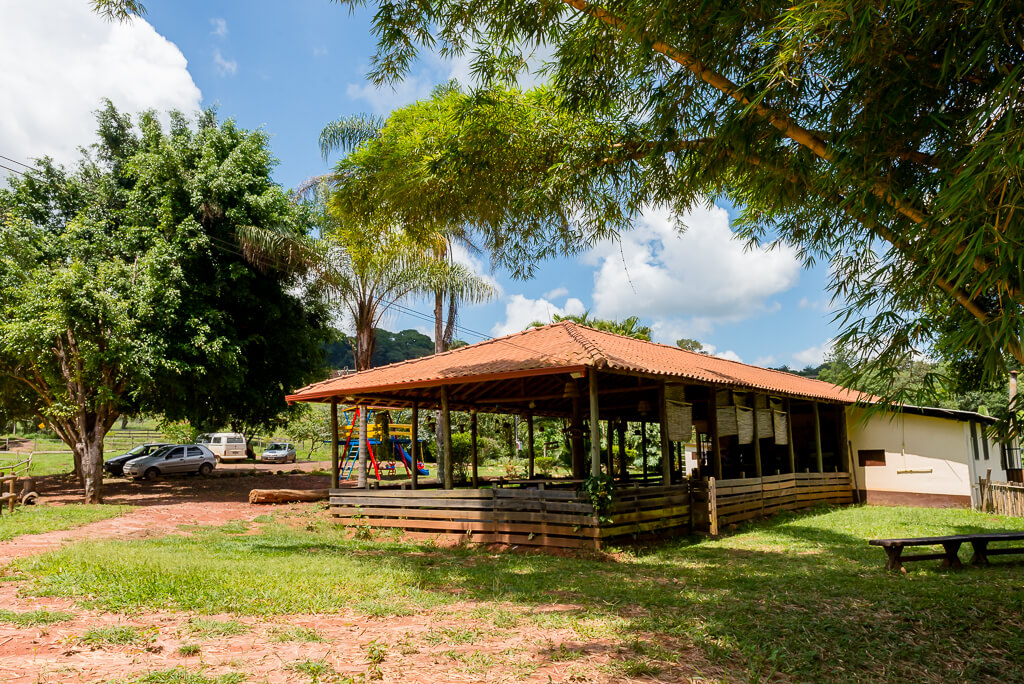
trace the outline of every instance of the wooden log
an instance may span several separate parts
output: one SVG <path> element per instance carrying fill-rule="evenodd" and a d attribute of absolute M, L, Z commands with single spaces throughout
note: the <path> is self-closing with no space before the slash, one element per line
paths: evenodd
<path fill-rule="evenodd" d="M 300 502 L 311 502 L 325 500 L 329 498 L 330 489 L 303 490 L 285 489 L 252 489 L 249 495 L 249 504 L 274 504 Z"/>

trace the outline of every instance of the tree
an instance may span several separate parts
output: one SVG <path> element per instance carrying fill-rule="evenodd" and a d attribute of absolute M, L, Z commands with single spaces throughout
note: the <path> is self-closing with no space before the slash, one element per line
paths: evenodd
<path fill-rule="evenodd" d="M 571 321 L 599 330 L 647 341 L 651 341 L 651 327 L 640 325 L 638 316 L 632 316 L 620 321 L 609 319 L 599 319 L 591 317 L 589 311 L 579 315 L 570 315 L 552 314 L 551 323 L 555 323 L 563 321 Z M 539 327 L 547 324 L 540 321 L 534 321 L 528 327 Z"/>
<path fill-rule="evenodd" d="M 707 353 L 704 348 L 703 344 L 699 340 L 688 338 L 681 338 L 676 341 L 676 346 L 682 349 L 699 353 Z"/>
<path fill-rule="evenodd" d="M 582 0 L 454 2 L 398 0 L 374 16 L 378 47 L 372 78 L 381 83 L 404 76 L 422 45 L 459 55 L 474 47 L 474 72 L 484 82 L 513 79 L 537 44 L 553 49 L 554 112 L 602 124 L 614 135 L 581 137 L 560 152 L 543 137 L 518 136 L 538 147 L 521 158 L 549 161 L 508 170 L 463 152 L 481 144 L 471 138 L 431 161 L 435 172 L 460 180 L 505 174 L 515 190 L 547 186 L 549 194 L 581 198 L 570 215 L 585 234 L 609 225 L 624 227 L 644 203 L 665 202 L 682 212 L 696 202 L 725 195 L 741 208 L 740 232 L 751 241 L 778 238 L 798 246 L 805 261 L 830 260 L 836 275 L 832 290 L 849 305 L 841 314 L 845 340 L 876 368 L 896 368 L 936 339 L 936 321 L 962 311 L 965 324 L 947 333 L 955 346 L 978 351 L 989 374 L 1003 367 L 1005 355 L 1021 360 L 1024 290 L 1020 246 L 1004 237 L 1019 230 L 1024 187 L 1015 181 L 1023 163 L 1024 97 L 1019 7 L 990 0 L 968 4 L 945 0 L 929 3 L 818 2 L 714 5 L 686 0 L 658 4 L 628 0 L 600 4 Z M 572 193 L 569 188 L 593 175 L 605 181 L 593 201 Z M 515 218 L 531 215 L 530 193 L 507 206 Z M 492 110 L 493 95 L 485 90 L 482 101 Z"/>
<path fill-rule="evenodd" d="M 193 126 L 180 114 L 172 112 L 166 133 L 153 112 L 140 115 L 137 127 L 109 103 L 98 113 L 99 141 L 86 151 L 72 171 L 44 159 L 37 162 L 40 173 L 10 181 L 11 188 L 0 192 L 0 235 L 7 255 L 0 263 L 0 373 L 29 392 L 31 407 L 71 449 L 89 503 L 102 499 L 102 437 L 120 415 L 150 412 L 202 426 L 236 421 L 250 426 L 273 421 L 284 407 L 284 393 L 321 372 L 324 316 L 320 306 L 293 293 L 294 276 L 278 268 L 256 269 L 241 253 L 236 231 L 242 226 L 285 225 L 300 232 L 308 228 L 308 218 L 269 177 L 273 165 L 265 133 L 240 130 L 230 120 L 218 123 L 212 110 L 201 113 Z"/>

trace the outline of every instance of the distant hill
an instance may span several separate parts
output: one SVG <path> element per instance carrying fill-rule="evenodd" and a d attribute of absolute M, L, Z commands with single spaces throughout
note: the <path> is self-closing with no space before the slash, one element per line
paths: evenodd
<path fill-rule="evenodd" d="M 375 367 L 434 354 L 434 343 L 431 338 L 413 329 L 394 332 L 377 328 L 376 333 L 376 347 L 370 364 Z M 342 333 L 338 333 L 337 339 L 325 346 L 328 366 L 332 369 L 354 369 L 353 339 Z"/>

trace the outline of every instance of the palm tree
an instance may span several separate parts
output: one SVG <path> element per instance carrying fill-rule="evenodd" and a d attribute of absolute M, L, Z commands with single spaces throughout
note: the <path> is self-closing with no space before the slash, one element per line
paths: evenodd
<path fill-rule="evenodd" d="M 449 225 L 416 226 L 415 241 L 432 252 L 435 261 L 447 263 L 447 268 L 441 269 L 445 277 L 436 280 L 432 292 L 434 299 L 434 330 L 435 354 L 447 351 L 453 342 L 460 303 L 481 303 L 495 297 L 496 291 L 490 282 L 476 274 L 470 269 L 454 260 L 454 245 L 459 244 L 473 251 L 478 251 L 463 228 Z M 377 138 L 386 121 L 366 114 L 337 120 L 328 124 L 320 134 L 320 147 L 325 161 L 333 151 L 350 151 Z M 438 468 L 445 476 L 445 487 L 452 486 L 447 477 L 451 469 L 440 460 L 445 451 L 442 446 L 443 436 L 447 430 L 446 420 L 441 411 L 436 411 L 435 440 L 439 457 Z M 340 173 L 331 177 L 331 183 L 344 183 L 345 179 Z"/>

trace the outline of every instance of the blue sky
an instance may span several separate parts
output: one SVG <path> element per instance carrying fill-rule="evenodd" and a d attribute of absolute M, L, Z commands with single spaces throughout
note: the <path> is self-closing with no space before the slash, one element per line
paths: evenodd
<path fill-rule="evenodd" d="M 381 114 L 428 94 L 432 86 L 452 78 L 468 81 L 467 62 L 426 55 L 395 88 L 377 89 L 365 79 L 374 50 L 368 9 L 353 13 L 326 0 L 223 2 L 148 2 L 146 19 L 127 26 L 106 24 L 89 13 L 87 0 L 39 0 L 0 5 L 0 42 L 10 47 L 0 57 L 0 90 L 19 95 L 14 106 L 0 113 L 0 154 L 23 161 L 46 154 L 70 161 L 78 145 L 88 143 L 92 128 L 91 113 L 104 95 L 126 110 L 213 107 L 245 127 L 266 129 L 279 164 L 275 179 L 287 188 L 328 169 L 317 148 L 317 136 L 324 124 L 337 117 L 362 112 Z M 757 364 L 801 366 L 819 362 L 836 330 L 829 313 L 828 267 L 799 270 L 791 250 L 747 251 L 729 236 L 728 221 L 736 209 L 727 205 L 711 211 L 698 209 L 684 219 L 686 233 L 677 233 L 675 218 L 652 206 L 620 243 L 604 243 L 586 254 L 542 263 L 534 280 L 520 281 L 501 271 L 490 273 L 485 257 L 462 256 L 469 263 L 493 278 L 501 296 L 490 303 L 463 308 L 460 336 L 468 341 L 521 328 L 530 321 L 556 313 L 589 310 L 598 316 L 621 318 L 635 313 L 654 328 L 656 340 L 669 343 L 682 336 L 697 338 L 721 355 Z M 409 315 L 392 315 L 385 327 L 430 329 L 425 321 Z M 412 300 L 407 306 L 429 314 L 429 304 Z"/>

